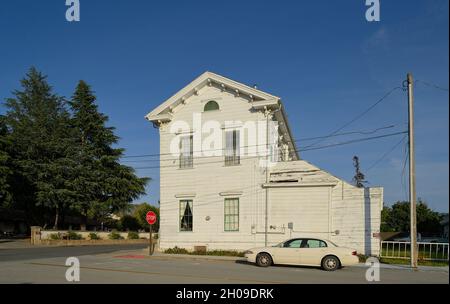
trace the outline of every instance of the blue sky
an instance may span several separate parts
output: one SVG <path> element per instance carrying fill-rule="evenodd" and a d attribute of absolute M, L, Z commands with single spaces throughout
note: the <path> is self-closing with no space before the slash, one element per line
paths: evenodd
<path fill-rule="evenodd" d="M 57 93 L 70 97 L 79 79 L 87 80 L 96 92 L 101 111 L 110 116 L 110 125 L 115 126 L 128 155 L 153 154 L 159 151 L 158 131 L 143 119 L 145 114 L 203 72 L 209 70 L 247 84 L 258 84 L 259 88 L 282 97 L 296 139 L 329 134 L 367 108 L 393 87 L 401 86 L 409 70 L 418 79 L 448 88 L 449 63 L 448 0 L 381 1 L 381 22 L 366 22 L 364 0 L 352 1 L 231 1 L 221 2 L 207 1 L 81 0 L 81 22 L 70 23 L 65 20 L 65 0 L 34 1 L 30 0 L 2 1 L 0 8 L 0 100 L 10 97 L 11 91 L 19 87 L 19 81 L 31 66 L 35 66 L 48 76 Z M 435 210 L 448 212 L 449 196 L 449 92 L 429 87 L 419 82 L 415 90 L 416 104 L 417 194 Z M 396 137 L 302 153 L 303 158 L 350 182 L 354 173 L 352 156 L 359 155 L 363 170 L 371 186 L 379 185 L 385 187 L 385 200 L 387 204 L 406 198 L 406 189 L 401 180 L 405 152 L 401 144 L 371 171 L 365 171 L 402 138 Z M 370 130 L 389 125 L 396 125 L 384 133 L 406 130 L 407 102 L 405 91 L 397 90 L 375 109 L 343 131 Z M 148 194 L 139 200 L 156 203 L 159 196 L 158 169 L 138 170 L 139 175 L 154 178 L 147 188 Z M 321 143 L 328 144 L 359 137 L 342 136 Z M 299 146 L 310 144 L 299 142 Z"/>

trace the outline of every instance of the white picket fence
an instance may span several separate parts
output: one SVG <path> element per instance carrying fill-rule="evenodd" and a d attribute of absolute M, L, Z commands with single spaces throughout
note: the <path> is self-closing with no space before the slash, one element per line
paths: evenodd
<path fill-rule="evenodd" d="M 449 261 L 449 243 L 441 243 L 421 242 L 417 242 L 418 247 L 419 259 L 425 260 L 436 261 Z M 410 242 L 392 241 L 381 241 L 380 256 L 385 258 L 410 259 Z"/>

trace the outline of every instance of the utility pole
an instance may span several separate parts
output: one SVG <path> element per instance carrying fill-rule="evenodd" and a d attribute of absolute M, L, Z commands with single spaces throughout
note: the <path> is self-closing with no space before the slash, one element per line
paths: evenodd
<path fill-rule="evenodd" d="M 408 97 L 408 126 L 409 148 L 409 188 L 410 210 L 410 236 L 411 242 L 410 246 L 411 264 L 411 268 L 417 269 L 418 252 L 417 241 L 416 209 L 415 169 L 414 142 L 414 111 L 413 88 L 413 77 L 411 73 L 407 73 Z"/>

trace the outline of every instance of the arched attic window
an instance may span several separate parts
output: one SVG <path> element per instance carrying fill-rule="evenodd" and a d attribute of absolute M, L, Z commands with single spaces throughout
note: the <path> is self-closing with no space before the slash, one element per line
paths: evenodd
<path fill-rule="evenodd" d="M 219 110 L 219 106 L 217 102 L 212 100 L 208 102 L 207 102 L 204 107 L 204 111 L 207 112 L 205 111 L 210 111 Z"/>

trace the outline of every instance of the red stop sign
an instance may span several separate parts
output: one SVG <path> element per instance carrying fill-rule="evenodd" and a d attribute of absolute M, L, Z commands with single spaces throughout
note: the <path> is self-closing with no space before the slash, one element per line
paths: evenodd
<path fill-rule="evenodd" d="M 151 225 L 155 224 L 155 223 L 157 219 L 157 217 L 155 213 L 156 212 L 150 211 L 146 214 L 146 221 Z"/>

